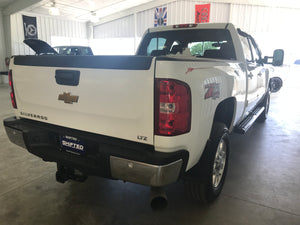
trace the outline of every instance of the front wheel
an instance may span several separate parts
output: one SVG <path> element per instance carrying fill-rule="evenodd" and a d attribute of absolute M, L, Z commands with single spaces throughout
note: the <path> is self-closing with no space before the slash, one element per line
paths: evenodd
<path fill-rule="evenodd" d="M 215 122 L 211 133 L 211 137 L 209 142 L 206 147 L 198 163 L 192 170 L 190 176 L 187 177 L 185 184 L 186 191 L 191 197 L 204 203 L 209 203 L 214 201 L 220 194 L 224 184 L 228 166 L 229 150 L 228 130 L 225 124 L 217 122 Z"/>

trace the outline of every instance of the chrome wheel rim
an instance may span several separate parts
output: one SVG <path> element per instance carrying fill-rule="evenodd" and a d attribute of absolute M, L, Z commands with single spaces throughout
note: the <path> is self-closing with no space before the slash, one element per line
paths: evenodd
<path fill-rule="evenodd" d="M 217 189 L 221 182 L 223 176 L 226 163 L 226 158 L 227 156 L 226 151 L 227 147 L 225 141 L 222 139 L 219 143 L 216 153 L 214 161 L 213 168 L 212 183 L 214 188 Z"/>

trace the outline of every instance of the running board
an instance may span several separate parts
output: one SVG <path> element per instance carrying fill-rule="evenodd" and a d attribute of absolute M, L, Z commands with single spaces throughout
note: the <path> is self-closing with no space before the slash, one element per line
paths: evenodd
<path fill-rule="evenodd" d="M 236 126 L 235 127 L 234 131 L 237 133 L 241 134 L 245 134 L 250 128 L 256 120 L 264 111 L 265 107 L 258 107 L 245 118 L 241 123 Z"/>

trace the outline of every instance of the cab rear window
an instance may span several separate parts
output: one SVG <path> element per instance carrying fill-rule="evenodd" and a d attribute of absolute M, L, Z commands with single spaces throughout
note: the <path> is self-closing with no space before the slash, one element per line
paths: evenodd
<path fill-rule="evenodd" d="M 179 56 L 181 55 L 195 57 L 212 58 L 225 59 L 236 60 L 236 55 L 231 36 L 229 31 L 224 29 L 194 29 L 192 30 L 180 30 L 156 32 L 150 33 L 146 35 L 142 42 L 138 51 L 138 55 L 155 56 L 167 55 L 168 56 Z"/>

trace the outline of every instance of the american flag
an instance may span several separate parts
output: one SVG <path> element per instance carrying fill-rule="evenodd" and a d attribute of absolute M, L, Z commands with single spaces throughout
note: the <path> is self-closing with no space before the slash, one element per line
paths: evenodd
<path fill-rule="evenodd" d="M 162 7 L 164 8 L 156 8 L 155 12 L 154 21 L 154 27 L 161 26 L 166 26 L 167 24 L 167 7 Z"/>

